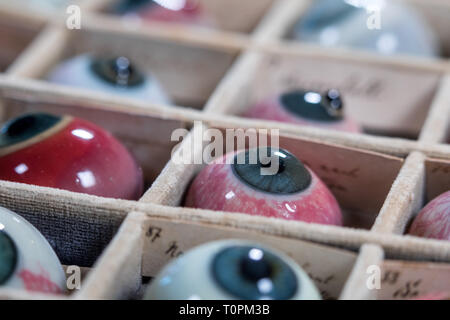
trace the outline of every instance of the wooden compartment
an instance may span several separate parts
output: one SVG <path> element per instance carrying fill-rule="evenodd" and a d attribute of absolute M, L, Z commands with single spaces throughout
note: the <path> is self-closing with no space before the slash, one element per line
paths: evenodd
<path fill-rule="evenodd" d="M 68 266 L 81 271 L 80 288 L 84 287 L 84 281 L 90 271 L 92 266 L 112 239 L 126 215 L 126 211 L 96 208 L 98 210 L 87 209 L 85 205 L 76 204 L 69 210 L 70 204 L 61 202 L 59 206 L 52 206 L 45 203 L 31 203 L 21 197 L 19 192 L 17 199 L 5 197 L 4 185 L 2 185 L 2 195 L 1 206 L 14 211 L 36 227 L 48 241 L 63 265 L 67 278 L 74 274 L 74 269 L 67 270 Z M 55 299 L 65 299 L 78 292 L 76 288 L 59 295 L 53 294 L 45 294 L 0 288 L 0 299 Z"/>
<path fill-rule="evenodd" d="M 109 104 L 95 105 L 88 99 L 89 95 L 79 95 L 64 99 L 58 99 L 46 94 L 45 89 L 41 89 L 38 95 L 32 91 L 0 89 L 0 97 L 2 105 L 1 122 L 5 122 L 9 119 L 28 113 L 37 112 L 45 112 L 57 115 L 69 115 L 90 121 L 112 133 L 132 153 L 143 170 L 146 187 L 149 187 L 170 159 L 172 149 L 176 143 L 169 140 L 171 132 L 176 129 L 186 127 L 188 124 L 176 119 L 166 119 L 153 115 L 141 115 L 134 113 L 130 109 L 119 105 L 114 108 Z M 48 84 L 42 87 L 48 88 Z"/>
<path fill-rule="evenodd" d="M 254 54 L 252 63 L 235 73 L 240 73 L 241 86 L 235 89 L 235 94 L 219 111 L 236 115 L 241 115 L 251 107 L 265 99 L 296 89 L 312 90 L 320 93 L 333 88 L 341 91 L 345 107 L 345 113 L 362 126 L 365 133 L 414 139 L 418 137 L 427 115 L 439 84 L 442 72 L 411 67 L 407 69 L 400 65 L 380 64 L 375 61 L 356 61 L 349 57 L 331 57 L 324 53 L 320 55 L 313 52 L 292 52 L 292 50 L 279 50 L 275 53 L 268 49 L 268 53 L 260 52 Z M 408 90 L 412 87 L 417 88 L 413 91 Z"/>
<path fill-rule="evenodd" d="M 280 135 L 279 140 L 279 146 L 292 153 L 314 171 L 327 185 L 337 199 L 343 211 L 345 226 L 370 229 L 391 187 L 399 172 L 403 162 L 401 158 L 329 144 L 300 138 L 292 135 Z M 197 173 L 202 169 L 203 165 L 179 164 L 173 156 L 167 167 L 178 167 L 176 170 L 165 170 L 142 200 L 170 205 L 183 205 L 183 195 L 189 187 L 190 183 Z M 193 134 L 185 138 L 179 152 L 189 152 L 193 143 L 195 149 L 192 156 L 187 156 L 194 164 L 194 159 L 199 159 L 194 153 L 200 153 L 202 158 L 206 157 L 206 151 L 199 145 L 193 136 L 203 136 L 206 129 L 199 126 L 193 128 Z M 236 129 L 233 134 L 239 135 L 239 130 L 245 134 L 249 134 L 252 132 L 238 127 L 233 128 L 213 127 L 213 129 L 219 128 L 225 137 L 225 129 Z M 259 131 L 260 136 L 265 135 L 270 144 L 270 132 Z M 224 145 L 223 155 L 229 150 L 233 146 Z M 366 185 L 371 185 L 370 195 L 367 191 Z M 248 136 L 244 142 L 248 145 L 249 141 Z M 234 143 L 234 149 L 237 150 L 237 143 Z M 181 174 L 178 170 L 182 170 L 186 171 Z M 328 157 L 329 154 L 333 154 L 332 158 Z"/>
<path fill-rule="evenodd" d="M 37 63 L 36 56 L 26 55 L 13 69 L 11 73 L 17 76 L 23 76 L 41 79 L 45 80 L 51 70 L 57 66 L 60 62 L 78 55 L 88 53 L 95 55 L 113 57 L 123 55 L 129 58 L 144 71 L 152 73 L 159 81 L 175 105 L 201 109 L 232 63 L 238 53 L 237 49 L 197 45 L 182 40 L 176 41 L 162 37 L 150 37 L 142 33 L 125 33 L 118 38 L 116 33 L 103 29 L 86 19 L 84 26 L 81 30 L 61 30 L 50 27 L 42 36 L 39 43 L 29 49 L 33 52 L 45 52 L 49 46 L 54 46 L 55 50 L 40 61 L 39 66 L 33 66 Z M 201 75 L 197 70 L 202 70 Z"/>
<path fill-rule="evenodd" d="M 428 158 L 425 163 L 426 173 L 426 194 L 425 201 L 426 203 L 432 200 L 441 194 L 446 192 L 450 190 L 450 160 L 438 159 L 432 159 Z"/>
<path fill-rule="evenodd" d="M 2 48 L 0 52 L 0 72 L 4 72 L 22 52 L 33 40 L 39 32 L 42 26 L 40 24 L 28 19 L 15 17 L 0 10 L 0 47 Z"/>
<path fill-rule="evenodd" d="M 411 196 L 414 200 L 412 205 L 404 212 L 405 214 L 401 220 L 402 226 L 399 230 L 403 229 L 407 233 L 412 222 L 415 217 L 426 205 L 428 203 L 440 195 L 450 190 L 450 161 L 447 159 L 440 159 L 426 158 L 419 154 L 414 154 L 410 156 L 408 165 L 417 168 L 415 177 L 411 180 L 411 176 L 407 177 L 406 174 L 402 178 L 410 184 L 410 190 Z"/>
<path fill-rule="evenodd" d="M 421 259 L 395 259 L 387 252 L 377 245 L 372 245 L 366 244 L 361 249 L 359 255 L 341 296 L 342 299 L 350 300 L 365 299 L 390 300 L 446 300 L 449 298 L 450 282 L 449 271 L 450 273 L 450 264 L 448 262 L 436 262 L 431 260 Z"/>
<path fill-rule="evenodd" d="M 270 236 L 255 232 L 251 232 L 217 225 L 203 225 L 190 222 L 183 219 L 171 220 L 164 218 L 154 218 L 148 213 L 143 222 L 144 240 L 142 263 L 142 275 L 147 276 L 154 276 L 166 264 L 187 250 L 207 242 L 223 239 L 245 239 L 266 245 L 282 251 L 292 258 L 308 272 L 320 290 L 324 298 L 331 299 L 337 298 L 353 265 L 356 256 L 354 252 L 319 245 L 304 241 L 287 239 L 279 236 Z M 327 263 L 323 263 L 326 259 Z"/>

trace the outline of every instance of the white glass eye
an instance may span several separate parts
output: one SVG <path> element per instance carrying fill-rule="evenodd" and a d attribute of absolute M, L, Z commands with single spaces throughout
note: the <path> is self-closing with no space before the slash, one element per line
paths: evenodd
<path fill-rule="evenodd" d="M 152 281 L 145 295 L 145 299 L 174 300 L 204 299 L 211 300 L 261 300 L 265 299 L 294 300 L 314 300 L 321 299 L 317 289 L 305 272 L 293 261 L 285 255 L 271 249 L 250 242 L 238 240 L 227 240 L 204 244 L 189 251 L 176 260 L 168 264 Z"/>
<path fill-rule="evenodd" d="M 404 54 L 432 57 L 440 55 L 440 46 L 437 36 L 424 18 L 411 6 L 393 1 L 375 0 L 368 1 L 364 0 L 317 0 L 302 17 L 293 29 L 293 37 L 301 41 L 319 44 L 325 47 L 340 47 L 357 48 L 376 52 L 383 55 Z"/>
<path fill-rule="evenodd" d="M 24 289 L 28 291 L 36 291 L 55 294 L 64 292 L 66 278 L 62 267 L 57 256 L 47 241 L 37 229 L 20 216 L 11 211 L 4 208 L 0 207 L 0 287 L 19 289 Z"/>
<path fill-rule="evenodd" d="M 168 96 L 161 86 L 157 79 L 152 74 L 143 74 L 125 57 L 117 57 L 109 59 L 99 59 L 87 54 L 83 54 L 75 57 L 63 62 L 53 69 L 47 78 L 50 82 L 82 88 L 94 90 L 141 100 L 151 103 L 171 104 L 171 102 Z"/>

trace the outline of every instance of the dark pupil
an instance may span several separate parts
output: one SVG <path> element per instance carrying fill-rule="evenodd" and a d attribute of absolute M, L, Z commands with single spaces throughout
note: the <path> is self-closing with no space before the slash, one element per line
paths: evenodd
<path fill-rule="evenodd" d="M 291 268 L 279 257 L 263 249 L 247 246 L 237 246 L 227 248 L 217 254 L 213 261 L 212 266 L 213 277 L 221 287 L 230 294 L 240 299 L 289 299 L 293 297 L 298 290 L 297 277 Z"/>
<path fill-rule="evenodd" d="M 139 72 L 136 69 L 132 64 L 128 58 L 122 57 L 111 59 L 98 59 L 93 61 L 92 65 L 92 69 L 95 74 L 105 81 L 111 84 L 119 86 L 130 87 L 141 85 L 144 81 L 144 76 Z"/>
<path fill-rule="evenodd" d="M 130 12 L 135 12 L 147 7 L 152 6 L 160 6 L 153 0 L 124 0 L 119 3 L 116 7 L 115 11 L 120 14 L 122 14 Z M 189 11 L 193 11 L 197 9 L 197 6 L 195 1 L 187 0 L 185 6 L 182 10 Z"/>
<path fill-rule="evenodd" d="M 13 241 L 4 231 L 0 231 L 0 286 L 7 282 L 14 272 L 17 264 L 17 250 L 15 245 Z"/>
<path fill-rule="evenodd" d="M 61 118 L 57 116 L 52 115 L 43 113 L 38 113 L 34 114 L 30 114 L 19 117 L 12 120 L 6 123 L 0 130 L 0 148 L 12 145 L 18 143 L 22 142 L 35 136 L 49 129 L 55 125 L 59 122 Z"/>
<path fill-rule="evenodd" d="M 272 275 L 272 269 L 268 261 L 264 257 L 264 256 L 259 259 L 251 258 L 249 254 L 241 261 L 241 271 L 243 276 L 247 279 L 251 281 L 257 281 L 261 279 L 268 278 Z"/>
<path fill-rule="evenodd" d="M 331 122 L 341 120 L 343 116 L 330 113 L 327 106 L 331 103 L 331 107 L 336 110 L 342 109 L 342 103 L 340 98 L 328 95 L 325 99 L 314 92 L 295 91 L 293 92 L 287 93 L 281 96 L 281 103 L 284 108 L 291 113 L 299 117 L 309 120 L 325 122 Z"/>
<path fill-rule="evenodd" d="M 305 190 L 310 186 L 312 179 L 311 175 L 304 165 L 294 156 L 285 150 L 279 149 L 273 150 L 270 148 L 260 148 L 245 151 L 235 156 L 234 162 L 232 165 L 232 169 L 235 175 L 244 183 L 260 191 L 275 194 L 290 194 L 300 192 Z M 260 155 L 266 156 L 261 160 Z M 256 158 L 256 163 L 251 162 Z M 251 152 L 256 153 L 252 157 Z"/>
<path fill-rule="evenodd" d="M 29 115 L 30 116 L 25 116 L 17 119 L 17 120 L 12 122 L 8 128 L 7 127 L 6 134 L 10 137 L 12 137 L 24 134 L 25 133 L 36 124 L 36 117 Z"/>

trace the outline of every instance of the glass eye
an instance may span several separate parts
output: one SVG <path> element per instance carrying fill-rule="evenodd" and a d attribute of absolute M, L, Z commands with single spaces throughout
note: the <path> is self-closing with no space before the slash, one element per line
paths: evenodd
<path fill-rule="evenodd" d="M 320 294 L 312 281 L 304 271 L 293 261 L 274 250 L 243 240 L 227 239 L 204 244 L 185 252 L 182 256 L 171 262 L 153 279 L 145 294 L 145 299 L 156 300 L 179 300 L 202 299 L 214 300 L 243 299 L 290 299 L 295 300 L 320 299 Z"/>
<path fill-rule="evenodd" d="M 343 104 L 338 91 L 333 89 L 324 94 L 321 94 L 316 92 L 297 90 L 289 92 L 281 96 L 281 103 L 284 108 L 291 113 L 302 118 L 315 121 L 330 122 L 339 121 L 343 119 Z"/>
<path fill-rule="evenodd" d="M 291 299 L 299 289 L 297 277 L 289 265 L 280 258 L 272 253 L 260 248 L 249 246 L 234 246 L 225 249 L 218 253 L 214 259 L 212 265 L 212 269 L 213 277 L 221 287 L 231 294 L 239 299 L 250 300 L 273 299 L 282 300 Z"/>
<path fill-rule="evenodd" d="M 66 278 L 62 267 L 55 253 L 41 233 L 32 225 L 20 216 L 15 213 L 4 208 L 0 207 L 0 287 L 12 288 L 29 291 L 35 291 L 55 294 L 64 292 L 66 285 Z"/>
<path fill-rule="evenodd" d="M 250 186 L 260 191 L 277 194 L 290 194 L 303 191 L 311 185 L 312 177 L 308 170 L 295 156 L 283 149 L 273 149 L 268 147 L 266 148 L 259 148 L 247 150 L 237 154 L 232 165 L 232 170 L 239 179 Z"/>
<path fill-rule="evenodd" d="M 439 40 L 435 31 L 427 22 L 418 10 L 413 6 L 393 1 L 365 1 L 343 0 L 317 0 L 307 9 L 302 17 L 295 25 L 292 31 L 293 38 L 301 41 L 318 44 L 325 47 L 343 47 L 361 50 L 368 50 L 382 55 L 405 54 L 433 57 L 440 55 L 441 50 Z M 369 7 L 377 8 L 383 12 L 382 29 L 378 21 L 372 21 L 374 28 L 358 28 L 362 21 L 366 21 Z"/>
<path fill-rule="evenodd" d="M 82 54 L 64 61 L 55 67 L 47 76 L 47 80 L 53 83 L 92 90 L 100 92 L 122 96 L 152 103 L 170 104 L 172 103 L 167 93 L 153 74 L 149 72 L 144 72 L 138 67 L 128 58 L 124 56 L 114 57 L 99 57 L 88 54 Z"/>
<path fill-rule="evenodd" d="M 132 87 L 141 85 L 144 83 L 145 79 L 144 75 L 138 71 L 128 58 L 122 56 L 117 58 L 107 59 L 94 59 L 91 65 L 92 71 L 99 77 L 103 80 L 111 84 L 121 86 L 128 87 Z"/>
<path fill-rule="evenodd" d="M 1 230 L 0 231 L 0 285 L 2 285 L 8 281 L 14 273 L 17 263 L 18 258 L 17 255 L 17 249 L 15 243 L 7 233 Z"/>

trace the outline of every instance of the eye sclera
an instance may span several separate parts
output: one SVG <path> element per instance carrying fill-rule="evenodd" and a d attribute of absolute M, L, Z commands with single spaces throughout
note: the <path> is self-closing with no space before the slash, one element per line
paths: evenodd
<path fill-rule="evenodd" d="M 91 71 L 97 76 L 104 81 L 110 84 L 115 85 L 122 87 L 136 87 L 140 86 L 144 84 L 146 80 L 144 75 L 133 65 L 129 59 L 123 56 L 120 56 L 115 58 L 93 58 L 90 67 Z"/>
<path fill-rule="evenodd" d="M 0 250 L 1 248 L 0 255 L 0 286 L 7 282 L 11 277 L 14 273 L 17 266 L 18 260 L 17 248 L 14 242 L 10 236 L 4 231 L 0 229 Z"/>

